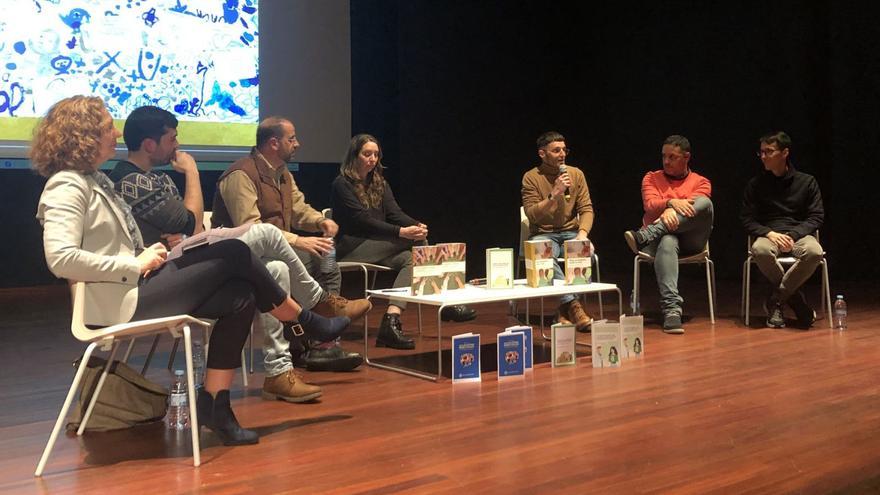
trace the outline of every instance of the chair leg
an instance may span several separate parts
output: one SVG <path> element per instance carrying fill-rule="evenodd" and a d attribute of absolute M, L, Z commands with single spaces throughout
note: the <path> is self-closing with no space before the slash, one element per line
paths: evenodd
<path fill-rule="evenodd" d="M 173 367 L 174 359 L 175 359 L 180 339 L 175 337 L 173 344 L 172 349 L 170 353 L 167 368 L 170 372 Z"/>
<path fill-rule="evenodd" d="M 417 304 L 418 324 L 418 330 L 420 336 L 422 333 L 422 306 L 421 304 Z M 438 317 L 439 319 L 439 314 Z"/>
<path fill-rule="evenodd" d="M 634 259 L 633 276 L 633 291 L 632 296 L 633 300 L 632 302 L 633 308 L 632 308 L 634 315 L 641 314 L 640 303 L 639 299 L 640 295 L 639 293 L 640 273 L 639 271 L 640 269 L 639 257 L 637 255 Z"/>
<path fill-rule="evenodd" d="M 60 412 L 38 464 L 34 474 L 35 477 L 40 477 L 44 470 L 50 455 L 54 447 L 58 435 L 62 428 L 72 402 L 76 394 L 79 385 L 92 353 L 98 344 L 93 342 L 87 348 L 82 358 Z"/>
<path fill-rule="evenodd" d="M 745 324 L 748 328 L 750 319 L 750 295 L 751 273 L 751 256 L 746 260 L 745 269 L 745 284 L 744 317 Z"/>
<path fill-rule="evenodd" d="M 242 378 L 243 388 L 247 389 L 249 384 L 248 381 L 248 371 L 247 367 L 246 356 L 244 346 L 241 351 L 241 374 Z"/>
<path fill-rule="evenodd" d="M 254 373 L 254 347 L 253 343 L 254 335 L 254 328 L 252 323 L 251 330 L 249 336 L 248 342 L 249 354 L 249 373 L 252 374 Z M 244 385 L 247 386 L 247 383 Z"/>
<path fill-rule="evenodd" d="M 599 264 L 599 259 L 597 255 L 594 255 L 595 261 L 594 265 L 596 273 L 596 279 L 597 283 L 601 283 L 601 280 Z M 600 319 L 604 319 L 604 309 L 603 305 L 602 292 L 598 292 L 599 314 Z"/>
<path fill-rule="evenodd" d="M 187 324 L 184 324 L 182 329 L 184 342 L 189 405 L 191 437 L 193 453 L 193 463 L 194 467 L 198 467 L 200 463 L 199 427 L 197 413 L 195 387 L 193 364 L 191 327 Z"/>
<path fill-rule="evenodd" d="M 833 320 L 833 314 L 830 291 L 830 283 L 828 271 L 828 264 L 827 259 L 823 259 L 822 264 L 821 262 L 823 273 L 823 281 L 825 297 L 826 318 L 829 322 L 829 328 L 833 329 L 834 325 Z"/>
<path fill-rule="evenodd" d="M 711 267 L 712 261 L 707 259 L 705 264 L 705 268 L 707 285 L 707 289 L 709 301 L 710 316 L 710 320 L 713 325 L 715 323 L 714 308 L 713 286 L 711 272 L 712 271 Z"/>
<path fill-rule="evenodd" d="M 746 278 L 745 280 L 746 272 L 746 263 L 748 263 L 747 259 L 742 266 L 741 275 L 741 295 L 740 316 L 741 320 L 745 322 L 745 309 L 746 287 Z"/>
<path fill-rule="evenodd" d="M 112 345 L 110 354 L 105 364 L 104 368 L 93 393 L 87 409 L 83 417 L 80 425 L 77 431 L 77 436 L 81 436 L 84 432 L 97 401 L 104 383 L 109 373 L 109 369 L 119 347 L 119 341 L 115 341 L 110 345 Z"/>
<path fill-rule="evenodd" d="M 161 334 L 156 334 L 155 336 L 149 352 L 147 356 L 140 375 L 145 375 L 145 373 L 148 368 L 157 347 Z"/>
<path fill-rule="evenodd" d="M 123 356 L 122 361 L 121 359 L 122 362 L 127 364 L 136 342 L 137 338 L 133 337 L 130 341 L 126 351 Z"/>

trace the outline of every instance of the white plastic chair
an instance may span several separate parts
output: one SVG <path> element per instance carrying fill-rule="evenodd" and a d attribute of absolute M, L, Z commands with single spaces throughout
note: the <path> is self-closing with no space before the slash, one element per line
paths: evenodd
<path fill-rule="evenodd" d="M 752 250 L 752 246 L 755 240 L 754 236 L 748 236 L 747 241 L 747 249 L 748 255 L 743 265 L 743 280 L 741 306 L 741 316 L 746 326 L 749 325 L 750 317 L 749 313 L 750 305 L 751 265 L 755 263 Z M 823 248 L 822 258 L 820 264 L 822 271 L 822 279 L 820 291 L 820 299 L 823 303 L 822 308 L 824 315 L 828 320 L 829 328 L 833 328 L 833 318 L 830 317 L 832 310 L 830 292 L 830 283 L 828 271 L 828 265 L 826 257 L 826 253 Z M 777 257 L 778 262 L 785 267 L 790 266 L 797 262 L 796 258 L 792 256 Z M 815 234 L 816 240 L 821 243 L 819 239 L 819 231 L 817 230 Z"/>
<path fill-rule="evenodd" d="M 711 324 L 715 323 L 714 311 L 716 294 L 715 285 L 715 274 L 714 263 L 710 257 L 709 245 L 708 239 L 704 250 L 699 253 L 683 257 L 678 258 L 678 265 L 689 264 L 704 264 L 705 266 L 710 316 Z M 637 309 L 636 314 L 640 314 L 640 264 L 643 263 L 653 264 L 655 257 L 647 253 L 640 251 L 634 258 L 634 265 L 633 300 Z"/>
<path fill-rule="evenodd" d="M 84 322 L 84 310 L 87 303 L 85 296 L 86 283 L 76 281 L 72 286 L 72 308 L 71 330 L 74 337 L 83 342 L 89 343 L 79 365 L 51 434 L 34 473 L 36 477 L 41 476 L 69 411 L 88 363 L 92 354 L 97 347 L 104 351 L 111 350 L 76 435 L 81 436 L 85 430 L 121 341 L 125 339 L 168 332 L 176 338 L 183 337 L 186 356 L 186 368 L 193 454 L 193 466 L 200 466 L 199 427 L 197 417 L 191 343 L 191 326 L 208 327 L 208 323 L 187 315 L 180 315 L 123 323 L 97 329 L 89 329 Z"/>
<path fill-rule="evenodd" d="M 521 279 L 521 266 L 525 263 L 524 242 L 530 238 L 530 223 L 523 206 L 519 208 L 520 213 L 520 231 L 518 251 L 518 257 L 516 267 L 516 279 Z M 599 262 L 599 255 L 594 253 L 592 259 L 593 268 L 595 268 L 596 282 L 601 282 Z M 599 318 L 604 319 L 604 310 L 601 293 L 597 293 L 599 308 Z M 516 316 L 516 301 L 511 301 L 511 314 Z M 564 267 L 564 257 L 560 257 L 555 261 Z"/>

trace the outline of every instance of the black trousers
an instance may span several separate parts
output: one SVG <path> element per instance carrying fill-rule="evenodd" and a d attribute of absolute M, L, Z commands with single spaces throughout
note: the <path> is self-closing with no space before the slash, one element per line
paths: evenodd
<path fill-rule="evenodd" d="M 240 353 L 249 333 L 255 311 L 267 312 L 284 301 L 288 295 L 272 278 L 262 262 L 253 255 L 247 245 L 235 238 L 195 248 L 168 262 L 139 282 L 138 301 L 133 319 L 147 319 L 179 314 L 185 314 L 217 320 L 211 335 L 207 369 L 236 369 L 240 364 Z"/>

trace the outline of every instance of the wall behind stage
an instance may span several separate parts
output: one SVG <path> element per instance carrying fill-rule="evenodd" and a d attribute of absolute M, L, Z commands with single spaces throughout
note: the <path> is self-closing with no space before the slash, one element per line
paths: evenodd
<path fill-rule="evenodd" d="M 745 237 L 738 218 L 743 187 L 762 167 L 755 155 L 757 137 L 770 130 L 785 129 L 795 140 L 795 166 L 818 177 L 826 207 L 826 225 L 821 238 L 829 253 L 834 288 L 843 289 L 845 280 L 866 279 L 880 275 L 877 264 L 861 261 L 877 257 L 880 235 L 868 226 L 874 211 L 869 210 L 878 175 L 873 165 L 880 136 L 872 121 L 877 115 L 880 66 L 875 49 L 879 29 L 854 8 L 823 2 L 732 3 L 695 5 L 691 2 L 627 3 L 600 6 L 583 2 L 457 2 L 352 0 L 353 124 L 355 132 L 370 131 L 383 140 L 387 173 L 403 209 L 430 225 L 433 240 L 468 242 L 469 276 L 481 275 L 485 247 L 517 245 L 521 174 L 537 163 L 534 140 L 545 129 L 563 132 L 573 152 L 568 162 L 585 170 L 597 214 L 591 236 L 602 256 L 602 269 L 628 290 L 633 258 L 622 239 L 623 230 L 637 227 L 641 219 L 640 181 L 646 170 L 658 168 L 661 143 L 669 133 L 687 135 L 693 146 L 692 168 L 712 179 L 716 218 L 711 244 L 719 277 L 738 279 L 745 255 Z"/>

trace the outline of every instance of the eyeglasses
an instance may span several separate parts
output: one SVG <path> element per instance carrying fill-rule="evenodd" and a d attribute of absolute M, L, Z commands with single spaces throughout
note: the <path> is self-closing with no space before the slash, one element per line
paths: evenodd
<path fill-rule="evenodd" d="M 666 160 L 673 161 L 681 159 L 685 157 L 685 155 L 679 154 L 661 154 L 661 159 L 665 161 Z"/>
<path fill-rule="evenodd" d="M 780 152 L 780 150 L 770 148 L 772 149 L 764 149 L 756 152 L 756 156 L 760 158 L 769 157 L 774 155 L 775 153 Z"/>
<path fill-rule="evenodd" d="M 546 152 L 551 153 L 557 153 L 561 151 L 562 152 L 567 155 L 571 155 L 571 149 L 566 147 L 567 148 L 555 149 L 546 149 Z"/>

